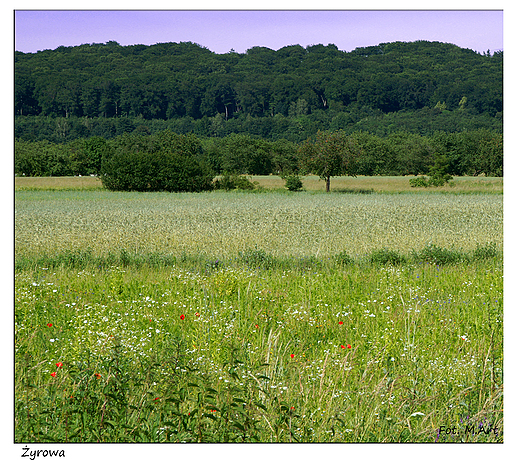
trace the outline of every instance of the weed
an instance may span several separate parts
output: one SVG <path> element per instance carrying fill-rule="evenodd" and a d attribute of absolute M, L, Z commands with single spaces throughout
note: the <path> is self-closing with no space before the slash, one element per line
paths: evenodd
<path fill-rule="evenodd" d="M 469 259 L 466 255 L 459 251 L 439 247 L 433 244 L 429 244 L 417 253 L 414 254 L 414 258 L 418 261 L 424 262 L 436 265 L 441 265 L 457 263 Z"/>
<path fill-rule="evenodd" d="M 372 252 L 369 259 L 371 263 L 378 265 L 384 265 L 388 264 L 397 265 L 403 263 L 405 259 L 396 251 L 385 248 L 378 250 Z"/>

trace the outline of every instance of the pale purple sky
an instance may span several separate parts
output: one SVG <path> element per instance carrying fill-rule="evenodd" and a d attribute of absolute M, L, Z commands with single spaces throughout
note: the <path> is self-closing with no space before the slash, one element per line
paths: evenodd
<path fill-rule="evenodd" d="M 228 52 L 232 48 L 239 54 L 254 46 L 263 46 L 276 50 L 288 45 L 298 44 L 303 46 L 334 43 L 340 50 L 351 51 L 357 47 L 372 46 L 383 42 L 423 40 L 447 42 L 479 52 L 503 50 L 503 12 L 499 10 L 493 11 L 447 10 L 374 10 L 298 11 L 294 10 L 274 11 L 156 11 L 139 10 L 81 11 L 77 10 L 61 11 L 22 11 L 15 11 L 15 50 L 25 52 L 56 48 L 61 45 L 72 46 L 88 43 L 103 43 L 113 40 L 123 45 L 189 41 L 199 44 L 219 54 Z"/>

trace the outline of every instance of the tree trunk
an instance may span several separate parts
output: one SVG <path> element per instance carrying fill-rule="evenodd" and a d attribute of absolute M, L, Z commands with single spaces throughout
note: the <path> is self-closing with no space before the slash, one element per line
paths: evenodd
<path fill-rule="evenodd" d="M 330 192 L 330 176 L 327 176 L 326 179 L 326 192 Z"/>

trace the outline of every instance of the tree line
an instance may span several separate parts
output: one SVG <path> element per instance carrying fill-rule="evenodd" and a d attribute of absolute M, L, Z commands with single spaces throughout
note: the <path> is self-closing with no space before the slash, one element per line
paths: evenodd
<path fill-rule="evenodd" d="M 132 186 L 134 190 L 147 190 L 155 180 L 157 189 L 175 191 L 194 191 L 199 188 L 205 190 L 211 188 L 210 183 L 216 175 L 231 173 L 242 175 L 294 175 L 317 174 L 324 178 L 337 175 L 425 175 L 441 158 L 447 174 L 459 176 L 474 175 L 503 176 L 503 135 L 486 129 L 456 133 L 436 132 L 429 137 L 407 132 L 396 132 L 384 137 L 360 131 L 349 134 L 342 130 L 320 131 L 300 144 L 284 139 L 273 141 L 254 137 L 247 134 L 231 134 L 222 138 L 201 138 L 193 134 L 176 134 L 168 130 L 153 134 L 125 133 L 108 140 L 102 137 L 77 139 L 67 143 L 15 139 L 14 171 L 18 176 L 47 176 L 98 175 L 108 183 L 112 180 L 108 177 L 116 171 L 126 171 L 127 181 L 140 181 L 140 186 Z M 202 178 L 200 184 L 192 181 L 195 176 Z M 124 185 L 110 186 L 124 189 Z M 176 179 L 165 179 L 168 175 Z"/>
<path fill-rule="evenodd" d="M 236 117 L 226 121 L 221 114 L 196 120 L 190 117 L 177 118 L 166 120 L 147 120 L 141 117 L 95 118 L 82 117 L 20 116 L 15 117 L 14 126 L 15 137 L 23 140 L 32 141 L 47 140 L 54 143 L 65 143 L 76 139 L 94 137 L 113 138 L 125 133 L 144 134 L 156 134 L 167 129 L 180 134 L 193 133 L 200 137 L 225 137 L 231 134 L 247 134 L 272 141 L 285 139 L 298 144 L 319 131 L 345 130 L 349 135 L 360 130 L 380 136 L 386 136 L 392 133 L 404 131 L 425 136 L 429 136 L 438 131 L 450 132 L 473 131 L 480 129 L 487 129 L 498 133 L 502 132 L 502 116 L 492 117 L 486 114 L 474 115 L 464 110 L 458 109 L 452 111 L 440 108 L 425 108 L 415 111 L 395 112 L 384 114 L 369 110 L 363 110 L 347 112 L 321 111 L 295 117 L 286 116 L 279 114 L 273 117 Z"/>
<path fill-rule="evenodd" d="M 140 127 L 153 133 L 167 129 L 180 133 L 194 132 L 200 136 L 226 136 L 232 133 L 247 133 L 274 140 L 284 137 L 298 143 L 320 130 L 368 131 L 380 135 L 405 128 L 424 135 L 436 130 L 476 129 L 481 128 L 501 130 L 502 102 L 502 52 L 480 54 L 448 43 L 417 41 L 385 43 L 348 52 L 339 50 L 335 45 L 287 46 L 276 51 L 263 47 L 254 47 L 241 54 L 233 52 L 218 54 L 191 42 L 122 46 L 115 42 L 65 47 L 33 53 L 15 52 L 15 91 L 14 106 L 17 136 L 28 140 L 71 140 L 75 137 L 99 136 L 109 138 Z"/>

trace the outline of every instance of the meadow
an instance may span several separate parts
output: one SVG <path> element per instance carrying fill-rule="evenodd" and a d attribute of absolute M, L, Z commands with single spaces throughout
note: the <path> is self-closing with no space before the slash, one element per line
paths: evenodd
<path fill-rule="evenodd" d="M 367 181 L 355 191 L 337 181 L 338 192 L 326 194 L 307 186 L 307 192 L 291 193 L 265 186 L 271 178 L 264 179 L 264 192 L 215 192 L 199 194 L 119 193 L 70 187 L 19 189 L 15 193 L 15 442 L 358 442 L 484 442 L 503 442 L 503 341 L 502 196 L 496 182 L 491 186 L 482 178 L 461 178 L 460 184 L 437 191 L 409 192 L 381 179 L 381 191 Z"/>

